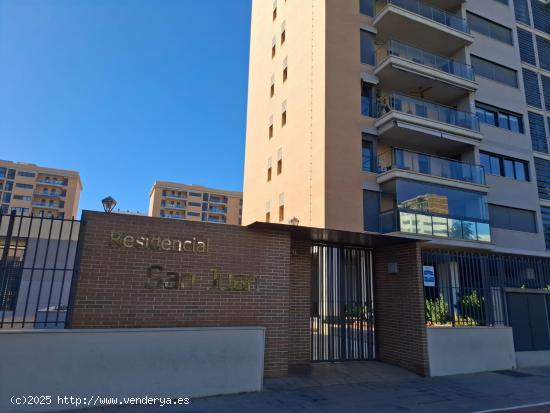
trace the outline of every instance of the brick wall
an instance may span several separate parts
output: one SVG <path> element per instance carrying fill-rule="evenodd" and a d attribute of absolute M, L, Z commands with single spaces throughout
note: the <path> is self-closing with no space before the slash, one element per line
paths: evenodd
<path fill-rule="evenodd" d="M 375 320 L 376 342 L 379 360 L 383 362 L 396 365 L 413 371 L 425 376 L 429 374 L 427 351 L 427 336 L 425 324 L 424 291 L 421 269 L 421 255 L 420 244 L 412 243 L 392 246 L 376 249 L 374 254 L 375 264 L 374 282 L 375 286 Z M 388 266 L 390 262 L 398 262 L 398 274 L 388 274 Z"/>
<path fill-rule="evenodd" d="M 311 303 L 311 267 L 312 263 L 311 252 L 311 245 L 309 241 L 304 241 L 292 240 L 291 247 L 290 268 L 291 276 L 289 297 L 290 301 L 289 324 L 289 365 L 293 367 L 300 367 L 310 364 L 310 325 Z"/>
<path fill-rule="evenodd" d="M 201 223 L 124 215 L 85 212 L 83 216 L 84 236 L 81 252 L 80 270 L 71 320 L 71 328 L 135 328 L 213 326 L 266 326 L 265 376 L 279 376 L 287 374 L 288 364 L 309 360 L 305 347 L 306 340 L 309 352 L 309 319 L 306 327 L 304 314 L 293 316 L 290 322 L 292 326 L 289 334 L 289 309 L 303 311 L 309 303 L 309 294 L 303 303 L 302 298 L 309 290 L 305 276 L 307 272 L 303 246 L 299 246 L 300 254 L 293 257 L 292 267 L 300 274 L 293 282 L 291 297 L 289 301 L 291 242 L 289 234 L 282 232 L 259 231 L 237 226 Z M 163 251 L 152 251 L 148 249 L 125 248 L 111 244 L 111 231 L 140 236 L 182 239 L 196 238 L 208 241 L 209 253 Z M 147 269 L 152 265 L 162 266 L 164 271 L 195 274 L 195 285 L 190 285 L 191 276 L 187 275 L 182 289 L 167 289 L 147 286 Z M 212 268 L 219 268 L 220 273 L 255 277 L 255 285 L 252 291 L 221 291 L 213 287 Z M 289 337 L 292 341 L 292 349 L 289 356 Z"/>

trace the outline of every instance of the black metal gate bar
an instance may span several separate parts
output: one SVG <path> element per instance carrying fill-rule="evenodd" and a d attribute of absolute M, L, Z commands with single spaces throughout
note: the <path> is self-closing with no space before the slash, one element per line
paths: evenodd
<path fill-rule="evenodd" d="M 312 279 L 311 354 L 312 361 L 370 360 L 375 358 L 374 321 L 372 267 L 372 254 L 370 250 L 356 248 L 317 244 L 312 247 Z"/>
<path fill-rule="evenodd" d="M 76 274 L 75 259 L 77 253 L 80 224 L 79 220 L 27 215 L 10 215 L 0 214 L 0 243 L 1 247 L 0 262 L 0 328 L 64 328 L 68 311 L 70 287 Z"/>

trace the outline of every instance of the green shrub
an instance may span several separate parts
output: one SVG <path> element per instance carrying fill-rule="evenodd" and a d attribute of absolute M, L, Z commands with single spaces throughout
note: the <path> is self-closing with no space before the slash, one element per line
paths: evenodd
<path fill-rule="evenodd" d="M 442 325 L 447 324 L 451 321 L 449 313 L 449 306 L 443 297 L 439 297 L 435 299 L 426 299 L 426 320 L 429 324 L 438 325 Z"/>
<path fill-rule="evenodd" d="M 469 294 L 464 294 L 459 298 L 460 312 L 463 319 L 468 321 L 467 324 L 472 325 L 480 325 L 485 323 L 485 298 L 481 296 L 475 290 Z"/>

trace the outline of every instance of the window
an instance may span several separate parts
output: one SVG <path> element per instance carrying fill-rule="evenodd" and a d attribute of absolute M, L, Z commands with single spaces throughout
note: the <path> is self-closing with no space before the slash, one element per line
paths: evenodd
<path fill-rule="evenodd" d="M 197 202 L 189 202 L 189 206 L 196 207 L 201 207 L 202 204 Z M 178 205 L 182 205 L 179 203 L 178 201 Z"/>
<path fill-rule="evenodd" d="M 200 217 L 201 215 L 200 213 L 194 212 L 188 212 L 187 215 L 189 216 Z"/>
<path fill-rule="evenodd" d="M 514 70 L 479 57 L 472 55 L 471 60 L 472 66 L 477 76 L 484 77 L 497 82 L 505 84 L 509 86 L 517 88 L 518 87 L 517 72 Z"/>
<path fill-rule="evenodd" d="M 268 167 L 267 172 L 267 181 L 270 182 L 272 178 L 272 167 Z"/>
<path fill-rule="evenodd" d="M 368 172 L 374 172 L 374 161 L 373 142 L 365 139 L 366 134 L 363 134 L 362 147 L 362 170 Z"/>
<path fill-rule="evenodd" d="M 13 199 L 17 200 L 30 201 L 32 200 L 32 196 L 19 195 L 15 195 L 14 194 Z"/>
<path fill-rule="evenodd" d="M 538 53 L 540 67 L 550 72 L 550 41 L 542 37 L 537 35 L 536 37 Z M 549 21 L 548 26 L 550 26 L 550 16 Z"/>
<path fill-rule="evenodd" d="M 364 226 L 364 231 L 379 232 L 380 230 L 380 209 L 379 192 L 367 190 L 363 190 L 363 204 Z"/>
<path fill-rule="evenodd" d="M 274 127 L 272 123 L 269 127 L 269 132 L 268 134 L 269 138 L 272 138 L 273 136 Z"/>
<path fill-rule="evenodd" d="M 15 171 L 16 173 L 15 169 L 10 169 L 8 170 L 7 179 L 11 179 L 11 180 L 15 179 Z"/>
<path fill-rule="evenodd" d="M 541 206 L 541 209 L 543 225 L 544 235 L 546 247 L 547 250 L 550 250 L 550 208 Z"/>
<path fill-rule="evenodd" d="M 518 133 L 524 133 L 523 119 L 521 115 L 506 111 L 505 110 L 496 108 L 492 106 L 476 102 L 476 114 L 480 122 L 493 126 L 505 129 Z"/>
<path fill-rule="evenodd" d="M 546 111 L 550 112 L 550 77 L 545 76 L 541 75 L 542 84 L 544 100 L 545 102 L 545 107 Z"/>
<path fill-rule="evenodd" d="M 471 29 L 479 33 L 492 38 L 508 44 L 513 44 L 512 34 L 512 30 L 506 27 L 480 16 L 467 11 L 467 19 Z"/>
<path fill-rule="evenodd" d="M 280 175 L 282 172 L 282 159 L 279 159 L 277 163 L 277 175 Z"/>
<path fill-rule="evenodd" d="M 12 191 L 13 189 L 13 181 L 8 181 L 5 183 L 5 187 L 4 190 L 7 191 Z"/>
<path fill-rule="evenodd" d="M 285 109 L 282 113 L 281 120 L 281 125 L 284 127 L 287 123 L 287 112 Z"/>
<path fill-rule="evenodd" d="M 513 208 L 499 205 L 489 204 L 490 220 L 491 227 L 510 230 L 533 233 L 537 233 L 536 216 L 535 211 Z"/>
<path fill-rule="evenodd" d="M 529 9 L 528 8 L 527 0 L 514 0 L 514 8 L 516 20 L 525 24 L 530 25 Z"/>
<path fill-rule="evenodd" d="M 270 212 L 266 212 L 265 217 L 265 221 L 266 223 L 270 223 Z"/>
<path fill-rule="evenodd" d="M 195 197 L 202 197 L 202 194 L 201 193 L 191 192 L 190 191 L 189 195 Z"/>
<path fill-rule="evenodd" d="M 550 9 L 547 1 L 543 0 L 531 0 L 531 8 L 532 10 L 534 27 L 539 30 L 545 32 L 546 34 L 550 34 Z"/>
<path fill-rule="evenodd" d="M 286 66 L 283 70 L 283 82 L 286 82 L 288 78 L 288 69 Z"/>
<path fill-rule="evenodd" d="M 528 112 L 529 126 L 533 150 L 539 152 L 548 153 L 548 145 L 545 126 L 544 118 L 542 115 L 532 112 Z"/>
<path fill-rule="evenodd" d="M 517 30 L 518 44 L 520 53 L 521 61 L 532 65 L 536 65 L 535 52 L 534 44 L 533 39 L 531 32 L 518 28 Z"/>
<path fill-rule="evenodd" d="M 520 160 L 486 152 L 480 152 L 480 162 L 487 174 L 505 177 L 511 179 L 523 181 L 529 181 L 529 170 L 527 161 Z"/>
<path fill-rule="evenodd" d="M 18 174 L 19 176 L 28 177 L 34 178 L 36 175 L 36 174 L 32 172 L 22 171 L 18 171 Z"/>
<path fill-rule="evenodd" d="M 29 184 L 21 183 L 16 183 L 16 187 L 18 188 L 25 189 L 33 189 L 33 185 Z"/>
<path fill-rule="evenodd" d="M 284 220 L 284 205 L 280 205 L 282 206 L 279 206 L 279 222 L 283 222 Z"/>
<path fill-rule="evenodd" d="M 550 161 L 542 159 L 535 157 L 534 159 L 537 181 L 539 196 L 541 199 L 550 200 Z"/>
<path fill-rule="evenodd" d="M 538 77 L 537 73 L 530 70 L 524 69 L 522 70 L 523 74 L 523 79 L 525 91 L 525 95 L 526 99 L 528 105 L 538 108 L 542 108 L 540 91 L 539 86 Z"/>
<path fill-rule="evenodd" d="M 366 30 L 360 30 L 360 43 L 361 63 L 371 65 L 375 65 L 375 50 L 374 35 Z"/>
<path fill-rule="evenodd" d="M 11 199 L 11 193 L 6 192 L 3 194 L 2 201 L 4 203 L 10 203 Z"/>
<path fill-rule="evenodd" d="M 361 80 L 361 115 L 369 117 L 374 117 L 375 115 L 374 94 L 374 90 L 371 84 Z"/>
<path fill-rule="evenodd" d="M 369 16 L 373 17 L 374 15 L 374 0 L 361 0 L 359 1 L 360 7 L 360 13 Z"/>

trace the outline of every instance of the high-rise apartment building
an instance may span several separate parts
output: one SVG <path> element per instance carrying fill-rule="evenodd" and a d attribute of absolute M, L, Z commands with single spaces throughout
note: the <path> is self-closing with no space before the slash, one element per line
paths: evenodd
<path fill-rule="evenodd" d="M 74 171 L 42 167 L 32 164 L 0 160 L 0 190 L 1 212 L 7 214 L 15 211 L 19 214 L 35 215 L 58 218 L 73 218 L 77 217 L 80 194 L 82 185 L 79 173 Z"/>
<path fill-rule="evenodd" d="M 231 191 L 219 190 L 196 185 L 190 185 L 160 181 L 156 181 L 150 192 L 149 216 L 188 220 L 241 225 L 242 209 L 242 193 Z"/>
<path fill-rule="evenodd" d="M 294 217 L 303 225 L 344 230 L 407 234 L 427 239 L 431 244 L 543 256 L 550 247 L 550 159 L 548 143 L 550 120 L 550 6 L 538 0 L 334 0 L 276 1 L 253 0 L 244 194 L 244 224 L 259 221 L 288 223 Z"/>

